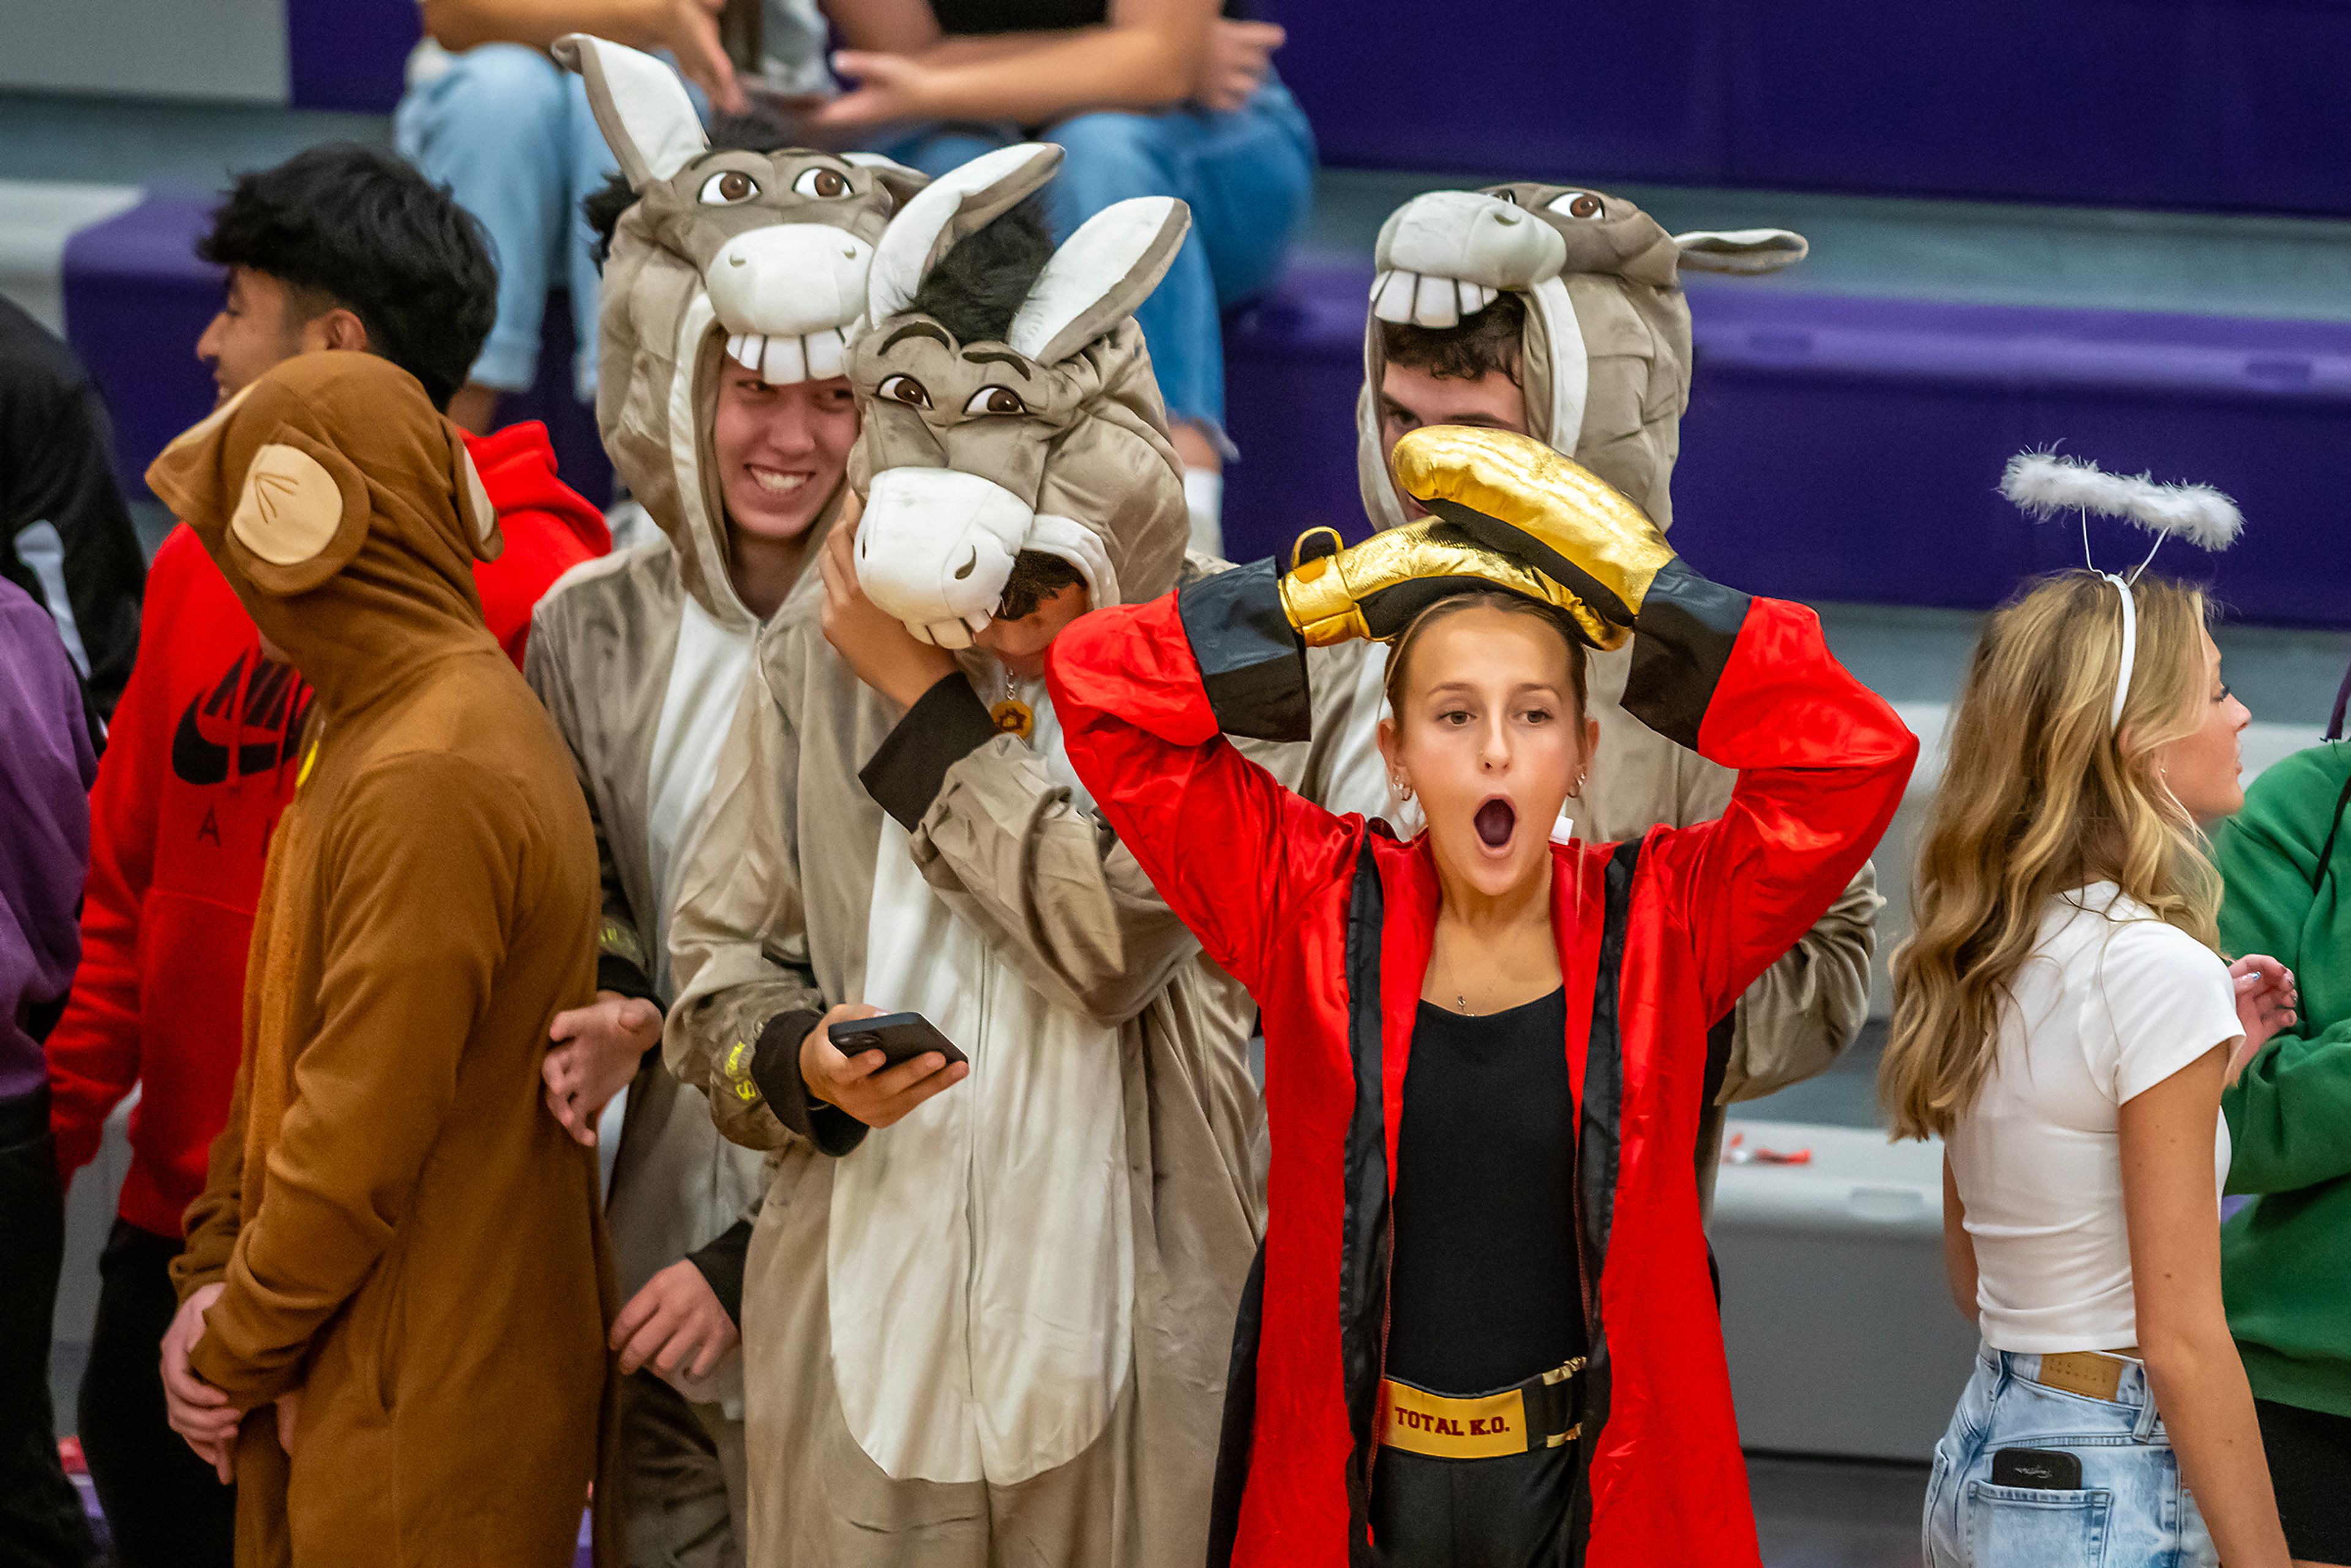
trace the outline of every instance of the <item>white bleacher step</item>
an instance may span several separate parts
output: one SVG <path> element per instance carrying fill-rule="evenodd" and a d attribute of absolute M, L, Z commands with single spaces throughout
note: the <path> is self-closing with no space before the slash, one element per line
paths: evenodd
<path fill-rule="evenodd" d="M 1719 1172 L 1710 1237 L 1721 1279 L 1723 1330 L 1743 1447 L 1782 1452 L 1901 1460 L 1928 1459 L 1968 1375 L 1977 1335 L 1949 1301 L 1942 1254 L 1940 1145 L 1934 1143 L 1889 1144 L 1882 1130 L 1734 1119 L 1725 1131 L 1743 1149 L 1809 1155 L 1802 1164 L 1726 1163 Z"/>
<path fill-rule="evenodd" d="M 119 215 L 137 204 L 144 193 L 138 185 L 0 180 L 0 293 L 53 331 L 64 334 L 63 265 L 66 244 L 75 233 Z"/>

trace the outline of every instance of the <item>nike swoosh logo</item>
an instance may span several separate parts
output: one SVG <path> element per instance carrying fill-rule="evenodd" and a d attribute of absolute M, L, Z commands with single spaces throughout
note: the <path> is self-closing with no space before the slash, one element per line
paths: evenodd
<path fill-rule="evenodd" d="M 261 738 L 238 745 L 237 769 L 241 777 L 266 773 L 278 766 L 288 740 L 298 731 L 308 706 L 308 693 L 288 671 L 273 679 L 267 671 L 247 685 L 246 725 Z M 199 713 L 208 706 L 217 708 L 235 699 L 235 684 L 246 656 L 240 655 L 213 692 L 193 696 L 175 728 L 171 753 L 173 773 L 183 782 L 201 787 L 219 784 L 228 778 L 229 746 L 205 738 L 199 725 Z"/>

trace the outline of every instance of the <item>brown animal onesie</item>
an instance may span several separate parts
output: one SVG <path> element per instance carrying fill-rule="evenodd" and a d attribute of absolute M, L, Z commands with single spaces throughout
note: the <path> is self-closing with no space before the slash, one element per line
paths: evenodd
<path fill-rule="evenodd" d="M 599 901 L 593 834 L 560 737 L 482 622 L 470 564 L 498 550 L 495 518 L 458 434 L 398 367 L 367 353 L 329 351 L 281 364 L 165 450 L 147 478 L 197 533 L 267 639 L 283 648 L 317 693 L 298 791 L 276 831 L 255 925 L 236 1095 L 174 1272 L 181 1296 L 225 1281 L 191 1357 L 194 1371 L 248 1411 L 235 1448 L 239 1564 L 568 1564 L 597 1455 L 613 1295 L 591 1152 L 574 1145 L 541 1107 L 538 1068 L 553 1014 L 591 998 Z M 303 1396 L 292 1455 L 280 1448 L 270 1403 L 294 1390 Z"/>

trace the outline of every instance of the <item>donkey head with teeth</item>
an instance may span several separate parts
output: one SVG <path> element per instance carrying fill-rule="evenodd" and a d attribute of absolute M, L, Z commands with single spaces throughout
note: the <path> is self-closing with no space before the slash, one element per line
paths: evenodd
<path fill-rule="evenodd" d="M 855 558 L 864 592 L 925 642 L 961 649 L 1007 608 L 1006 588 L 1022 554 L 1051 556 L 1075 569 L 1096 606 L 1150 598 L 1174 585 L 1187 533 L 1181 470 L 1142 335 L 1131 316 L 1171 263 L 1188 226 L 1188 209 L 1172 198 L 1135 198 L 1106 207 L 1069 237 L 1026 287 L 996 302 L 941 298 L 962 287 L 941 265 L 953 251 L 1045 183 L 1060 162 L 1061 150 L 1044 143 L 1001 148 L 945 175 L 910 200 L 882 236 L 869 277 L 866 329 L 852 345 L 849 372 L 863 409 L 863 426 L 850 465 L 851 484 L 866 496 Z"/>
<path fill-rule="evenodd" d="M 1529 433 L 1605 478 L 1664 526 L 1671 522 L 1669 482 L 1690 384 L 1692 329 L 1679 278 L 1682 269 L 1756 275 L 1792 265 L 1807 253 L 1803 237 L 1779 228 L 1671 235 L 1633 203 L 1599 190 L 1526 182 L 1422 194 L 1391 214 L 1379 234 L 1365 351 L 1367 378 L 1359 409 L 1359 479 L 1374 525 L 1392 527 L 1405 516 L 1391 478 L 1377 410 L 1384 363 L 1383 323 L 1446 329 L 1488 308 L 1502 292 L 1520 294 L 1527 304 L 1520 373 Z"/>
<path fill-rule="evenodd" d="M 723 354 L 775 385 L 841 377 L 862 317 L 874 249 L 893 213 L 926 182 L 920 173 L 869 154 L 713 150 L 677 74 L 651 55 L 577 33 L 556 42 L 555 56 L 582 77 L 590 105 L 636 199 L 618 219 L 603 281 L 598 401 L 600 434 L 632 493 L 680 547 L 683 565 L 699 600 L 726 601 L 703 577 L 710 563 L 724 560 L 725 526 L 716 477 L 704 453 Z"/>

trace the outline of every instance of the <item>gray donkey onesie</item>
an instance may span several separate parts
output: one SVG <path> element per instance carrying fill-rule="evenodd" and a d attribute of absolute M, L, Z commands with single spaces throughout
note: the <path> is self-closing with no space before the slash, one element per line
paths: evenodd
<path fill-rule="evenodd" d="M 863 304 L 867 266 L 889 216 L 924 177 L 881 162 L 804 152 L 710 151 L 676 74 L 653 57 L 594 38 L 572 37 L 556 52 L 583 76 L 590 103 L 637 199 L 616 224 L 602 293 L 598 413 L 601 434 L 620 473 L 665 536 L 570 572 L 539 603 L 525 671 L 567 741 L 596 827 L 604 892 L 598 988 L 667 1004 L 672 994 L 665 948 L 669 903 L 752 656 L 759 623 L 731 584 L 725 508 L 710 454 L 711 416 L 723 354 L 778 384 L 841 376 Z M 767 1186 L 763 1155 L 719 1137 L 700 1089 L 681 1083 L 655 1059 L 631 1083 L 607 1208 L 623 1299 L 690 1252 L 718 1284 L 740 1270 L 738 1225 Z M 632 1564 L 740 1563 L 743 1434 L 740 1363 L 731 1356 L 702 1382 L 664 1385 L 648 1367 L 622 1383 L 616 1488 Z M 839 504 L 834 497 L 811 530 L 820 537 Z"/>
<path fill-rule="evenodd" d="M 1206 959 L 1074 779 L 1046 695 L 968 644 L 993 615 L 1016 555 L 1038 550 L 1071 563 L 1098 604 L 1145 601 L 1214 563 L 1187 562 L 1180 468 L 1133 309 L 1163 271 L 1188 219 L 1180 204 L 1150 198 L 1112 206 L 1067 240 L 998 329 L 965 342 L 915 304 L 933 266 L 1043 183 L 1060 152 L 1032 144 L 987 154 L 912 198 L 882 238 L 850 372 L 867 407 L 852 479 L 868 493 L 856 563 L 866 594 L 923 638 L 958 650 L 961 668 L 905 714 L 862 685 L 823 640 L 815 600 L 796 598 L 765 632 L 670 925 L 680 996 L 664 1044 L 678 1076 L 704 1087 L 728 1136 L 773 1152 L 772 1178 L 747 1257 L 743 1318 L 753 1563 L 760 1568 L 973 1568 L 997 1563 L 1190 1568 L 1202 1560 L 1234 1313 L 1262 1231 L 1262 1112 L 1246 1059 L 1247 998 Z M 806 1094 L 798 1048 L 820 1009 L 845 1000 L 924 1013 L 972 1058 L 971 1075 L 887 1129 L 868 1130 Z M 1322 741 L 1253 750 L 1288 785 L 1346 810 L 1384 799 L 1377 757 Z M 1351 666 L 1317 670 L 1315 734 L 1343 737 L 1359 681 Z"/>

